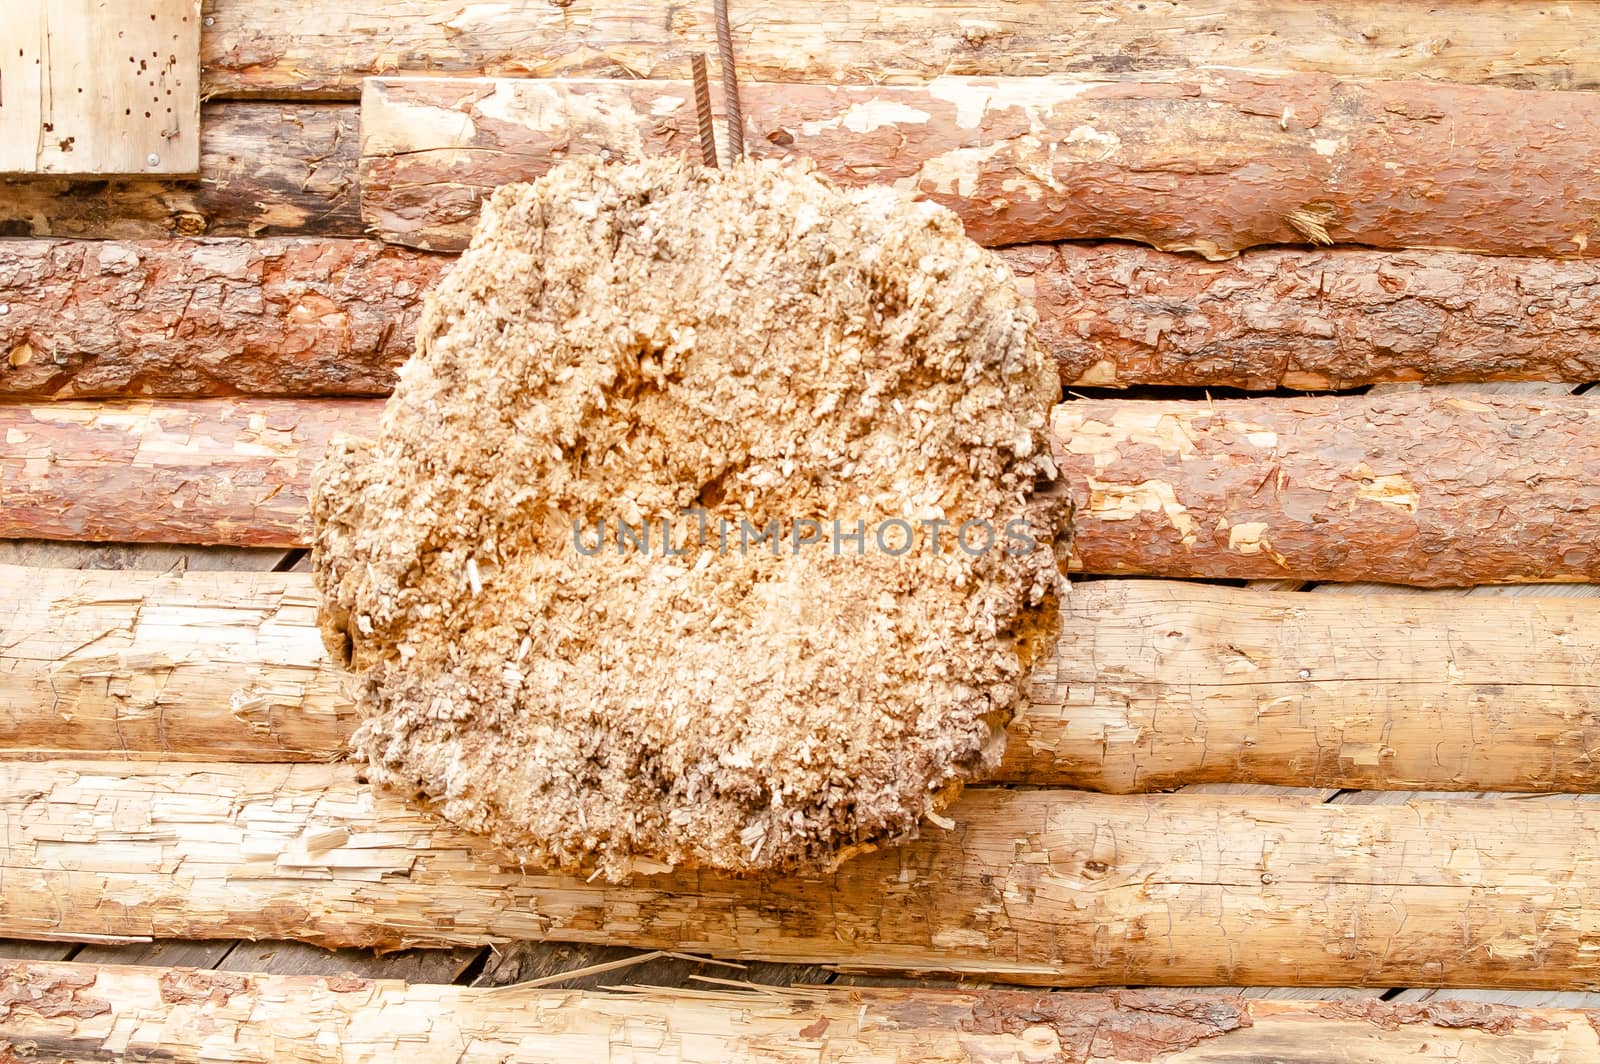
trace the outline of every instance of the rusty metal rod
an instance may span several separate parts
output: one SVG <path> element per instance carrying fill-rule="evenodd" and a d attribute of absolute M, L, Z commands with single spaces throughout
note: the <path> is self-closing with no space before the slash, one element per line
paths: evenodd
<path fill-rule="evenodd" d="M 724 90 L 730 162 L 736 162 L 744 157 L 743 127 L 737 79 L 734 64 L 729 19 L 726 0 L 714 0 L 716 30 Z"/>
<path fill-rule="evenodd" d="M 700 148 L 703 165 L 712 168 L 718 168 L 718 158 L 715 140 L 714 120 L 708 80 L 706 57 L 698 53 L 691 56 L 691 62 Z"/>

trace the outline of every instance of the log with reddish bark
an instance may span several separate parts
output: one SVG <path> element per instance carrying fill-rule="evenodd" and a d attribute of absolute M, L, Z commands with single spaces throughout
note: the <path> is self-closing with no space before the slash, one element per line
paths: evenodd
<path fill-rule="evenodd" d="M 1385 582 L 1429 587 L 1600 579 L 1600 404 L 1588 397 L 1434 395 L 1415 391 L 1401 394 L 1181 402 L 1074 399 L 1055 408 L 1056 459 L 1075 497 L 1075 566 L 1086 573 Z M 306 496 L 309 475 L 332 433 L 371 434 L 382 405 L 378 400 L 199 400 L 193 401 L 0 405 L 0 536 L 299 547 L 309 538 Z"/>
<path fill-rule="evenodd" d="M 1221 259 L 1260 244 L 1353 242 L 1377 247 L 1440 247 L 1487 253 L 1582 257 L 1600 236 L 1600 95 L 1410 82 L 1342 82 L 1324 75 L 1273 75 L 1234 70 L 1178 73 L 1151 80 L 1078 81 L 1055 78 L 941 79 L 926 85 L 882 86 L 752 83 L 742 86 L 745 144 L 755 158 L 809 158 L 819 170 L 846 184 L 891 183 L 955 210 L 975 240 L 992 245 L 1046 240 L 1119 238 Z M 696 125 L 692 88 L 685 81 L 414 79 L 369 79 L 362 98 L 362 217 L 385 239 L 438 250 L 464 247 L 483 195 L 498 184 L 530 178 L 571 154 L 618 158 L 695 151 Z"/>
<path fill-rule="evenodd" d="M 0 237 L 40 236 L 129 239 L 206 235 L 261 237 L 281 234 L 362 235 L 356 181 L 357 107 L 339 104 L 224 103 L 202 107 L 200 168 L 197 180 L 157 180 L 134 177 L 87 180 L 37 178 L 0 180 Z"/>
<path fill-rule="evenodd" d="M 1444 586 L 1600 579 L 1600 402 L 1581 396 L 1433 395 L 1423 390 L 1370 396 L 1175 402 L 1073 401 L 1055 408 L 1056 458 L 1075 496 L 1074 543 L 1078 566 L 1086 572 L 1218 578 L 1276 578 Z"/>
<path fill-rule="evenodd" d="M 381 400 L 208 400 L 166 402 L 65 402 L 0 406 L 0 435 L 7 443 L 0 455 L 0 537 L 218 544 L 236 546 L 290 546 L 305 543 L 309 527 L 308 490 L 310 472 L 335 433 L 371 434 L 383 404 Z"/>
<path fill-rule="evenodd" d="M 352 765 L 135 764 L 102 762 L 0 762 L 0 816 L 7 825 L 2 935 L 294 938 L 330 946 L 476 945 L 523 938 L 688 950 L 793 963 L 844 963 L 856 968 L 959 972 L 1016 982 L 1057 985 L 1466 985 L 1566 989 L 1600 986 L 1588 901 L 1600 887 L 1600 805 L 1576 799 L 1413 799 L 1401 805 L 1328 805 L 1318 797 L 1197 794 L 1110 796 L 1071 791 L 972 789 L 947 811 L 952 828 L 924 825 L 919 839 L 853 858 L 828 876 L 738 879 L 702 871 L 639 875 L 623 886 L 526 869 L 403 798 L 360 784 Z"/>
<path fill-rule="evenodd" d="M 1117 990 L 1100 993 L 857 987 L 629 988 L 624 992 L 512 987 L 481 988 L 375 979 L 37 961 L 0 961 L 0 1048 L 40 1062 L 131 1058 L 180 1062 L 214 1061 L 220 1051 L 235 1061 L 313 1060 L 335 1045 L 342 1064 L 391 1061 L 399 1058 L 559 1064 L 586 1059 L 667 1059 L 684 1062 L 741 1061 L 798 1064 L 848 1060 L 857 1064 L 998 1064 L 1002 1061 L 1050 1061 L 1056 1064 L 1130 1064 L 1169 1059 L 1317 1064 L 1357 1058 L 1370 1064 L 1500 1064 L 1508 1060 L 1575 1061 L 1600 1057 L 1600 1013 L 1582 1009 L 1526 1008 L 1466 1001 L 1427 1002 L 1263 1000 L 1233 995 L 1151 990 Z"/>
<path fill-rule="evenodd" d="M 370 241 L 268 238 L 256 240 L 86 241 L 22 240 L 0 242 L 0 339 L 0 394 L 49 397 L 259 395 L 386 395 L 393 387 L 396 367 L 408 355 L 424 292 L 438 280 L 450 260 Z"/>
<path fill-rule="evenodd" d="M 1207 262 L 1126 244 L 1060 244 L 1011 247 L 1002 252 L 1032 297 L 1040 318 L 1037 335 L 1060 364 L 1063 383 L 1085 386 L 1177 385 L 1253 389 L 1340 389 L 1392 381 L 1450 382 L 1531 379 L 1582 381 L 1600 379 L 1600 263 L 1542 258 L 1495 257 L 1436 251 L 1254 249 L 1224 263 Z"/>
<path fill-rule="evenodd" d="M 1600 652 L 1600 600 L 1366 595 L 1358 612 L 1335 596 L 1267 592 L 1186 582 L 1102 580 L 1077 584 L 1064 602 L 1057 650 L 1035 666 L 1028 704 L 1013 722 L 998 781 L 1122 792 L 1168 789 L 1194 783 L 1502 791 L 1600 791 L 1590 724 L 1600 712 L 1600 682 L 1590 667 Z M 338 759 L 356 722 L 340 669 L 326 659 L 316 625 L 316 593 L 303 573 L 136 573 L 0 567 L 0 628 L 12 634 L 0 648 L 0 758 L 102 757 L 112 759 L 310 761 Z"/>
<path fill-rule="evenodd" d="M 1600 14 L 1590 4 L 1512 4 L 1463 0 L 1429 6 L 1423 18 L 1413 7 L 1376 0 L 1342 0 L 1338 5 L 1309 5 L 1297 0 L 1156 0 L 1144 3 L 1047 4 L 1031 0 L 945 0 L 913 4 L 856 0 L 816 0 L 803 4 L 764 0 L 740 0 L 731 20 L 733 46 L 742 77 L 772 81 L 880 83 L 956 75 L 1112 74 L 1216 65 L 1318 71 L 1350 77 L 1409 77 L 1556 89 L 1600 87 L 1600 63 L 1586 43 L 1600 36 Z M 689 55 L 716 52 L 712 9 L 665 0 L 610 0 L 606 3 L 438 4 L 436 0 L 392 0 L 377 6 L 352 0 L 213 0 L 203 41 L 204 85 L 215 94 L 353 98 L 366 75 L 607 76 L 629 78 L 689 78 Z"/>
<path fill-rule="evenodd" d="M 1324 389 L 1406 380 L 1600 379 L 1600 265 L 1579 261 L 1353 249 L 1258 249 L 1221 264 L 1125 244 L 1053 244 L 1000 249 L 1039 312 L 1038 337 L 1060 366 L 1064 383 L 1080 386 L 1170 385 Z M 16 240 L 0 242 L 0 395 L 55 397 L 386 394 L 411 346 L 422 299 L 453 260 L 368 241 L 268 238 L 106 242 Z"/>

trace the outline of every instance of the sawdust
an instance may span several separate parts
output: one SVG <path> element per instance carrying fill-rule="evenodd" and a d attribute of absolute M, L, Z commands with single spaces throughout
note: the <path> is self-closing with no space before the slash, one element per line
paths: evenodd
<path fill-rule="evenodd" d="M 967 238 L 953 214 L 882 189 L 845 192 L 805 168 L 752 163 L 722 172 L 662 159 L 630 166 L 567 163 L 534 184 L 501 188 L 487 206 L 472 247 L 433 296 L 376 440 L 335 443 L 314 481 L 315 561 L 327 645 L 356 671 L 362 725 L 353 743 L 377 783 L 406 790 L 530 864 L 620 877 L 682 865 L 732 870 L 815 869 L 914 830 L 995 763 L 1030 660 L 1047 648 L 1060 587 L 1066 498 L 1053 484 L 1047 413 L 1060 394 L 1055 371 L 1032 340 L 1033 313 L 1002 264 Z M 780 542 L 750 541 L 777 520 Z"/>

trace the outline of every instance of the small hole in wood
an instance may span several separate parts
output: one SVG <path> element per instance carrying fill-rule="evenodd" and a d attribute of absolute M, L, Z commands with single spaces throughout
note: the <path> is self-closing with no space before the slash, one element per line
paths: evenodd
<path fill-rule="evenodd" d="M 157 15 L 152 13 L 149 17 L 152 22 L 157 21 Z"/>
<path fill-rule="evenodd" d="M 153 116 L 150 111 L 144 112 L 144 117 L 148 119 Z"/>

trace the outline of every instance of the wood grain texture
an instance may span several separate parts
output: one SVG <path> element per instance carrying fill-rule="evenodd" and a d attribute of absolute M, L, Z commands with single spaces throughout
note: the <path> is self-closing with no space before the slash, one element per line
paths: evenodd
<path fill-rule="evenodd" d="M 1600 265 L 1587 262 L 1414 251 L 1258 249 L 1221 264 L 1125 244 L 1059 244 L 1000 248 L 1039 313 L 1038 336 L 1069 386 L 1177 385 L 1255 389 L 1335 389 L 1392 381 L 1598 378 L 1600 368 Z M 20 239 L 0 242 L 0 390 L 2 396 L 73 398 L 247 394 L 293 396 L 388 394 L 399 363 L 409 354 L 423 298 L 454 260 L 370 241 L 310 238 L 200 239 L 101 242 Z"/>
<path fill-rule="evenodd" d="M 133 765 L 104 762 L 0 762 L 0 813 L 10 825 L 0 935 L 294 938 L 329 946 L 458 946 L 521 938 L 626 944 L 800 963 L 847 962 L 855 968 L 960 972 L 1049 985 L 1477 985 L 1577 989 L 1600 985 L 1600 967 L 1590 947 L 1598 917 L 1586 901 L 1600 885 L 1600 806 L 1579 800 L 1413 800 L 1402 805 L 1336 806 L 1305 798 L 1192 794 L 1122 797 L 1055 791 L 973 790 L 950 809 L 954 829 L 926 828 L 920 840 L 851 860 L 830 877 L 737 880 L 697 871 L 642 878 L 618 887 L 523 870 L 407 802 L 357 783 L 351 765 Z"/>
<path fill-rule="evenodd" d="M 1434 1061 L 1467 1064 L 1586 1059 L 1600 1053 L 1600 1013 L 1581 1009 L 1533 1009 L 1464 1001 L 1416 1003 L 1255 1000 L 1226 995 L 1126 989 L 1101 993 L 853 988 L 666 989 L 639 987 L 610 992 L 507 988 L 479 989 L 347 976 L 313 977 L 77 963 L 0 962 L 0 1050 L 27 1048 L 26 1059 L 42 1061 L 130 1058 L 199 1062 L 221 1053 L 238 1063 L 320 1058 L 334 1045 L 343 1064 L 411 1058 L 499 1064 L 564 1064 L 576 1060 L 672 1060 L 681 1064 L 854 1062 L 858 1064 L 998 1064 L 1003 1061 L 1050 1061 L 1056 1064 L 1131 1064 L 1159 1059 L 1173 1064 L 1255 1060 L 1291 1064 L 1324 1064 L 1338 1058 L 1381 1064 Z"/>
<path fill-rule="evenodd" d="M 371 241 L 298 238 L 149 240 L 145 241 L 11 240 L 0 247 L 0 395 L 75 398 L 119 396 L 300 395 L 385 395 L 392 389 L 398 364 L 409 355 L 424 293 L 438 280 L 450 261 Z"/>
<path fill-rule="evenodd" d="M 194 180 L 123 177 L 93 180 L 54 178 L 0 180 L 0 237 L 49 236 L 100 239 L 139 239 L 202 235 L 255 237 L 300 234 L 361 236 L 357 189 L 357 108 L 341 104 L 222 103 L 202 107 L 199 176 Z"/>
<path fill-rule="evenodd" d="M 1586 261 L 1487 256 L 1435 251 L 1261 248 L 1225 262 L 1207 262 L 1126 244 L 1062 244 L 1009 247 L 1001 252 L 1031 295 L 1040 317 L 1037 336 L 1058 361 L 1064 383 L 1081 386 L 1173 385 L 1251 389 L 1342 389 L 1389 381 L 1445 382 L 1532 379 L 1579 381 L 1600 379 L 1600 265 Z"/>
<path fill-rule="evenodd" d="M 1438 586 L 1600 580 L 1600 405 L 1591 398 L 1432 394 L 1421 391 L 1370 396 L 1180 402 L 1073 401 L 1055 409 L 1056 459 L 1075 495 L 1074 546 L 1081 570 L 1094 573 L 1231 578 L 1286 578 Z"/>
<path fill-rule="evenodd" d="M 1477 601 L 1367 594 L 1358 611 L 1331 596 L 1264 592 L 1181 582 L 1104 580 L 1076 584 L 1065 603 L 1056 653 L 1034 670 L 1029 704 L 1013 723 L 998 781 L 1128 793 L 1203 783 L 1473 791 L 1600 791 L 1600 771 L 1592 757 L 1600 711 L 1600 600 L 1510 598 Z M 302 573 L 115 573 L 0 567 L 0 627 L 12 634 L 0 655 L 0 759 L 84 758 L 249 761 L 328 761 L 341 757 L 356 719 L 340 670 L 326 659 L 315 623 L 316 594 Z"/>
<path fill-rule="evenodd" d="M 1075 495 L 1075 567 L 1084 572 L 1116 575 L 1379 582 L 1423 586 L 1600 580 L 1600 405 L 1590 397 L 1466 396 L 1415 393 L 1191 402 L 1072 400 L 1055 409 L 1056 460 Z M 306 545 L 309 529 L 306 496 L 310 472 L 333 434 L 370 435 L 382 408 L 380 400 L 219 400 L 0 404 L 0 536 L 292 547 Z"/>
<path fill-rule="evenodd" d="M 1066 5 L 1019 0 L 944 0 L 915 4 L 829 0 L 805 4 L 744 0 L 732 12 L 732 40 L 742 76 L 758 80 L 873 83 L 925 80 L 940 75 L 1122 74 L 1200 66 L 1230 66 L 1315 71 L 1350 77 L 1427 78 L 1531 88 L 1568 89 L 1600 87 L 1600 62 L 1584 44 L 1600 35 L 1600 14 L 1589 4 L 1535 5 L 1469 0 L 1430 4 L 1426 13 L 1379 0 L 1346 0 L 1337 5 L 1308 5 L 1289 0 L 1094 0 Z M 560 4 L 485 4 L 398 0 L 376 7 L 347 0 L 213 0 L 203 47 L 207 90 L 225 95 L 354 97 L 366 75 L 591 76 L 688 79 L 691 53 L 717 53 L 710 7 L 659 0 L 582 0 Z"/>
<path fill-rule="evenodd" d="M 133 0 L 112 4 L 97 0 L 12 0 L 7 6 L 7 36 L 0 60 L 0 173 L 41 174 L 143 174 L 188 175 L 195 173 L 200 156 L 200 0 Z"/>
<path fill-rule="evenodd" d="M 1432 247 L 1487 253 L 1579 257 L 1600 246 L 1600 194 L 1591 177 L 1600 163 L 1600 96 L 1414 82 L 1341 82 L 1321 74 L 1274 75 L 1233 70 L 1176 73 L 1146 80 L 1087 81 L 1057 78 L 942 78 L 926 85 L 886 86 L 750 83 L 741 88 L 746 141 L 752 158 L 804 158 L 843 184 L 890 183 L 956 211 L 974 240 L 991 245 L 1070 239 L 1124 239 L 1220 259 L 1261 244 L 1353 243 L 1385 248 Z M 621 159 L 694 150 L 695 112 L 687 81 L 412 79 L 369 79 L 362 102 L 362 218 L 383 238 L 437 251 L 462 248 L 487 190 L 532 177 L 572 154 Z"/>

